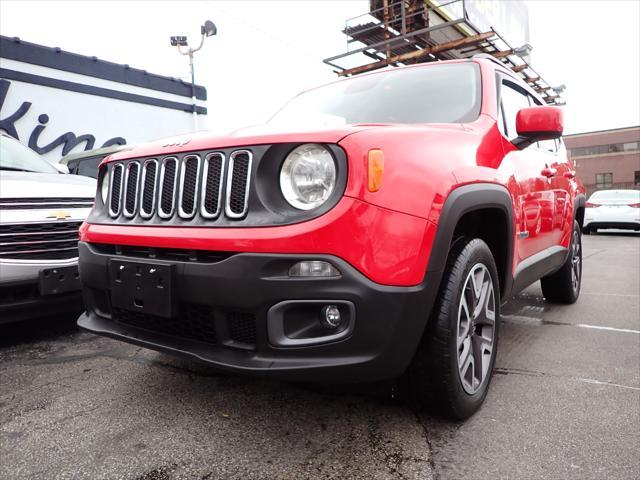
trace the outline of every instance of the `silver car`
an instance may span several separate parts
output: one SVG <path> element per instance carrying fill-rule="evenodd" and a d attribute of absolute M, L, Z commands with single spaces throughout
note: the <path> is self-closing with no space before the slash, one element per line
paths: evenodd
<path fill-rule="evenodd" d="M 82 309 L 77 264 L 77 247 L 79 227 L 92 208 L 96 187 L 95 180 L 85 177 L 61 173 L 66 167 L 51 165 L 34 152 L 11 137 L 0 134 L 0 323 L 22 320 L 31 317 L 53 314 Z"/>

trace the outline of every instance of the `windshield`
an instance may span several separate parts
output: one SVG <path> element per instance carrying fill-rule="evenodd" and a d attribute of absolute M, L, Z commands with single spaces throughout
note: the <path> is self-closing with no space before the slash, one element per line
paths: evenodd
<path fill-rule="evenodd" d="M 473 63 L 433 65 L 423 67 L 396 69 L 337 82 L 302 93 L 287 104 L 270 120 L 269 124 L 298 126 L 302 124 L 331 125 L 366 123 L 402 123 L 406 124 L 429 123 L 462 123 L 476 120 L 480 112 L 480 73 L 477 64 Z"/>
<path fill-rule="evenodd" d="M 37 153 L 10 137 L 4 135 L 0 135 L 0 170 L 7 170 L 22 171 L 42 173 L 58 173 L 55 168 L 40 157 Z"/>

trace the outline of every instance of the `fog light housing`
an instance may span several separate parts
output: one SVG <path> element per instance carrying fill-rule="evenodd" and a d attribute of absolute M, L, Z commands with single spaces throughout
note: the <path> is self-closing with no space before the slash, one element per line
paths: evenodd
<path fill-rule="evenodd" d="M 301 261 L 292 266 L 289 270 L 289 276 L 292 277 L 339 277 L 340 273 L 334 266 L 327 262 L 314 260 L 315 261 Z"/>
<path fill-rule="evenodd" d="M 339 308 L 335 305 L 327 305 L 322 308 L 320 321 L 323 326 L 327 328 L 334 329 L 340 326 L 342 322 L 342 320 Z"/>

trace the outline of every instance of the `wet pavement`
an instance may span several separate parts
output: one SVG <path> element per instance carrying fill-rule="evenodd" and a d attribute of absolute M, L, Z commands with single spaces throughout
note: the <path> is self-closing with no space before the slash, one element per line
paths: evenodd
<path fill-rule="evenodd" d="M 640 478 L 640 329 L 640 235 L 602 234 L 584 237 L 584 278 L 581 299 L 574 306 L 552 306 L 542 301 L 538 283 L 504 306 L 496 373 L 484 407 L 465 423 L 452 423 L 427 414 L 415 414 L 398 399 L 389 398 L 387 385 L 349 387 L 302 385 L 222 375 L 200 365 L 77 331 L 69 319 L 45 319 L 13 326 L 0 326 L 0 478 L 123 478 L 127 479 L 304 478 L 398 478 L 402 479 L 505 478 Z"/>

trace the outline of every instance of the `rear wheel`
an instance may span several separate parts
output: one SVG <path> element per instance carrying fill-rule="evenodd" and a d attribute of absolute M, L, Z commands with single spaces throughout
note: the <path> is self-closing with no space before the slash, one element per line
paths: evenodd
<path fill-rule="evenodd" d="M 500 298 L 496 266 L 490 250 L 481 239 L 458 241 L 450 253 L 434 309 L 422 342 L 407 372 L 402 380 L 402 386 L 409 397 L 419 408 L 430 407 L 451 418 L 462 419 L 469 417 L 480 407 L 485 398 L 492 375 L 497 350 Z"/>
<path fill-rule="evenodd" d="M 581 232 L 578 222 L 574 221 L 571 243 L 566 261 L 558 271 L 548 276 L 541 279 L 541 285 L 543 294 L 546 300 L 553 303 L 558 303 L 571 304 L 576 302 L 579 296 L 581 284 L 582 272 L 582 255 Z"/>

